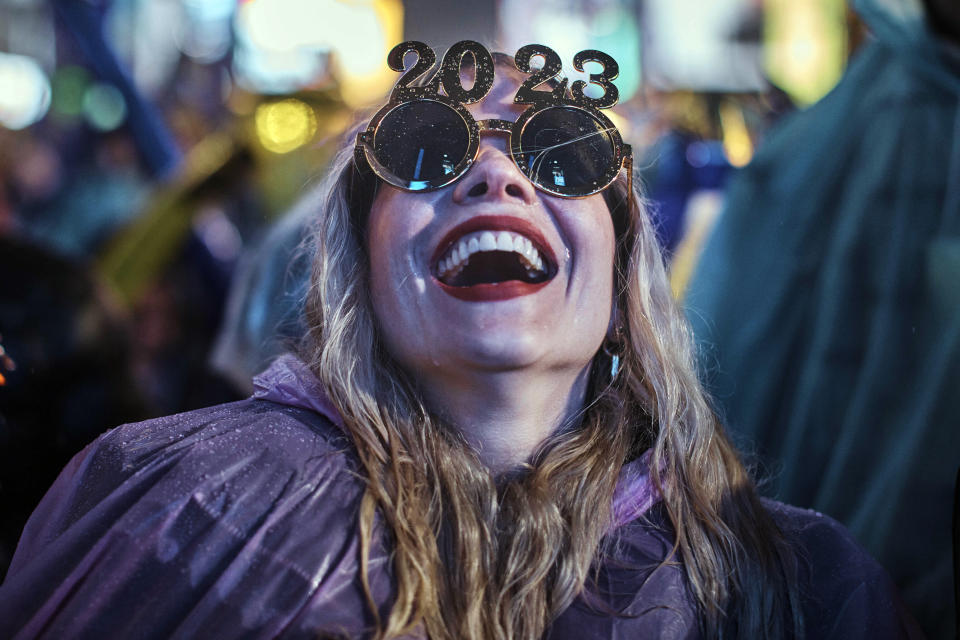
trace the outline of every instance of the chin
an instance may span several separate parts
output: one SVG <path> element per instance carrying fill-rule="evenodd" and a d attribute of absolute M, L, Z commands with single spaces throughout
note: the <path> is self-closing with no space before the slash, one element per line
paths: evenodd
<path fill-rule="evenodd" d="M 472 363 L 479 368 L 487 370 L 514 370 L 534 366 L 551 353 L 548 345 L 538 345 L 536 341 L 513 335 L 507 336 L 488 335 L 479 340 L 474 340 L 464 346 L 461 357 L 463 361 Z"/>

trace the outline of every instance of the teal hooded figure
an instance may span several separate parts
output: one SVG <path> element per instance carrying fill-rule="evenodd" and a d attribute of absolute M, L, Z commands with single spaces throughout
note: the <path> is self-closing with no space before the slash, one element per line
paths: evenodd
<path fill-rule="evenodd" d="M 785 118 L 765 141 L 752 163 L 732 180 L 724 213 L 706 247 L 685 304 L 702 352 L 704 373 L 734 440 L 758 456 L 771 478 L 766 491 L 784 501 L 821 510 L 842 521 L 890 572 L 930 638 L 952 637 L 954 624 L 951 549 L 952 492 L 960 458 L 960 31 L 950 2 L 910 0 L 860 0 L 855 6 L 875 36 L 854 59 L 840 84 L 815 106 Z"/>

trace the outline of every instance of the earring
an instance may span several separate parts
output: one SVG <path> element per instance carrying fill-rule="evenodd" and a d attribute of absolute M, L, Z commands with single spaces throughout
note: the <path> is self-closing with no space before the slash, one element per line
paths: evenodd
<path fill-rule="evenodd" d="M 609 357 L 611 362 L 610 375 L 610 381 L 613 382 L 619 373 L 621 368 L 621 355 L 624 350 L 621 327 L 617 326 L 615 330 L 613 339 L 605 340 L 602 347 L 605 354 Z"/>
<path fill-rule="evenodd" d="M 616 378 L 619 372 L 620 368 L 620 359 L 618 355 L 613 355 L 611 359 L 611 369 L 610 376 L 612 381 Z"/>

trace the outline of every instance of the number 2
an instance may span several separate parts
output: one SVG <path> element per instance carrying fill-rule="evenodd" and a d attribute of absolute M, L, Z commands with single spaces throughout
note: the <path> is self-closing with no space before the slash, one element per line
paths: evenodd
<path fill-rule="evenodd" d="M 426 93 L 436 93 L 439 87 L 439 76 L 435 76 L 421 88 L 408 86 L 429 71 L 436 62 L 436 54 L 429 46 L 422 42 L 416 41 L 405 41 L 395 46 L 388 55 L 388 66 L 394 71 L 400 72 L 407 71 L 397 82 L 392 93 L 392 98 L 397 98 L 405 94 L 415 91 Z M 417 61 L 408 71 L 404 68 L 404 57 L 411 51 L 417 53 Z"/>
<path fill-rule="evenodd" d="M 559 101 L 563 98 L 567 85 L 567 79 L 558 80 L 558 76 L 562 73 L 562 62 L 558 54 L 547 46 L 538 44 L 530 44 L 520 48 L 515 55 L 516 67 L 523 73 L 533 74 L 520 86 L 513 101 L 518 104 L 525 104 L 546 101 Z M 551 91 L 538 91 L 534 89 L 552 79 L 557 79 L 557 86 Z M 544 66 L 538 70 L 533 70 L 530 65 L 531 59 L 541 55 L 544 59 Z"/>

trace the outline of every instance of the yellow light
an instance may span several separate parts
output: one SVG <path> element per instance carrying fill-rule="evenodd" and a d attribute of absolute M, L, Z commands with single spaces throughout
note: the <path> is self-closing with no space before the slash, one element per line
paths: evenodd
<path fill-rule="evenodd" d="M 846 56 L 845 5 L 843 0 L 765 0 L 764 54 L 766 70 L 772 81 L 782 88 L 796 101 L 802 105 L 810 104 L 823 96 L 836 84 L 842 73 Z"/>
<path fill-rule="evenodd" d="M 384 64 L 387 54 L 392 47 L 403 40 L 403 5 L 401 0 L 354 0 L 343 3 L 351 7 L 354 16 L 350 23 L 344 24 L 334 42 L 341 97 L 350 108 L 359 108 L 370 105 L 381 98 L 396 82 L 398 75 Z"/>
<path fill-rule="evenodd" d="M 711 190 L 702 190 L 690 197 L 685 212 L 684 232 L 675 252 L 670 265 L 670 284 L 675 299 L 682 300 L 701 256 L 705 244 L 713 230 L 720 215 L 723 201 L 722 192 Z"/>
<path fill-rule="evenodd" d="M 262 104 L 257 107 L 255 114 L 255 125 L 258 137 L 265 148 L 276 153 L 287 153 L 309 142 L 313 137 L 317 128 L 316 115 L 310 106 L 299 100 L 291 98 L 275 102 Z"/>
<path fill-rule="evenodd" d="M 724 152 L 730 164 L 736 167 L 745 166 L 753 156 L 753 146 L 741 109 L 734 103 L 726 99 L 719 107 L 719 112 L 722 130 Z"/>

